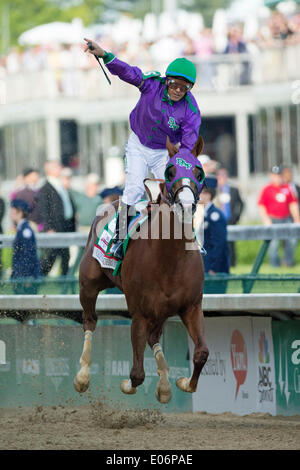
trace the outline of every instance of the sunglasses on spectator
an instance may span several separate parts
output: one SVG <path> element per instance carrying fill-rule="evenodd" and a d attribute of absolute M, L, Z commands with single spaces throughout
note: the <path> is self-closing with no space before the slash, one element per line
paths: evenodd
<path fill-rule="evenodd" d="M 184 85 L 177 82 L 176 80 L 172 79 L 167 79 L 167 80 L 166 84 L 169 85 L 167 86 L 174 90 L 178 89 L 183 93 L 185 93 L 191 89 L 193 85 L 192 84 L 188 84 Z"/>

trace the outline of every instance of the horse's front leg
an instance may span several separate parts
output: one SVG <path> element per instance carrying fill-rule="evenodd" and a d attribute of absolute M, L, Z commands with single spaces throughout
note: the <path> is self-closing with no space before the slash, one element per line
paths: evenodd
<path fill-rule="evenodd" d="M 81 367 L 74 380 L 74 387 L 77 392 L 82 393 L 88 389 L 90 381 L 91 351 L 92 339 L 92 335 L 96 327 L 97 321 L 97 317 L 95 309 L 97 297 L 99 292 L 99 287 L 98 283 L 93 283 L 83 282 L 80 286 L 80 301 L 83 308 L 83 328 L 85 333 L 83 350 L 80 359 L 80 365 Z"/>
<path fill-rule="evenodd" d="M 144 363 L 144 353 L 146 345 L 147 331 L 147 323 L 145 319 L 141 316 L 137 316 L 135 315 L 132 320 L 131 329 L 131 340 L 133 352 L 133 365 L 130 374 L 130 379 L 122 381 L 121 385 L 121 389 L 123 393 L 128 394 L 136 394 L 136 388 L 143 383 L 145 378 Z"/>
<path fill-rule="evenodd" d="M 157 326 L 149 333 L 148 340 L 149 345 L 152 349 L 158 367 L 157 372 L 160 378 L 155 392 L 157 400 L 161 403 L 168 403 L 171 399 L 172 396 L 171 387 L 169 380 L 169 368 L 164 356 L 164 354 L 161 345 L 159 343 L 162 331 L 162 326 Z"/>
<path fill-rule="evenodd" d="M 196 391 L 199 378 L 201 371 L 207 360 L 209 353 L 205 340 L 204 333 L 204 316 L 200 305 L 196 307 L 193 307 L 182 316 L 182 320 L 185 325 L 190 336 L 194 343 L 195 348 L 193 358 L 194 369 L 191 378 L 180 377 L 176 382 L 177 387 L 183 391 L 192 393 Z"/>

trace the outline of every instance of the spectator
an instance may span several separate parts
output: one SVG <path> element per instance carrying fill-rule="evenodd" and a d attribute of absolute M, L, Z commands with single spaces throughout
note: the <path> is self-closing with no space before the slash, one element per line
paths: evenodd
<path fill-rule="evenodd" d="M 258 199 L 258 205 L 264 225 L 293 223 L 291 222 L 299 223 L 300 221 L 298 202 L 297 198 L 289 186 L 283 182 L 282 175 L 282 169 L 278 166 L 273 166 L 269 175 L 270 179 L 270 183 L 263 188 Z M 286 239 L 284 245 L 284 257 L 282 261 L 282 265 L 293 266 L 294 264 L 294 241 L 290 239 Z M 280 262 L 278 253 L 279 245 L 279 240 L 271 240 L 269 251 L 270 255 L 270 264 L 275 267 L 279 266 Z"/>
<path fill-rule="evenodd" d="M 201 163 L 206 176 L 210 175 L 214 175 L 217 169 L 217 165 L 218 165 L 216 161 L 211 159 L 208 155 L 203 154 L 198 157 Z"/>
<path fill-rule="evenodd" d="M 226 219 L 227 225 L 236 225 L 240 219 L 244 206 L 244 204 L 242 200 L 238 189 L 230 184 L 228 180 L 228 173 L 226 169 L 222 168 L 222 169 L 217 170 L 217 193 L 218 203 L 220 204 L 220 208 L 224 214 Z M 235 247 L 234 242 L 228 242 L 229 247 L 230 259 L 230 266 L 236 266 L 236 258 Z"/>
<path fill-rule="evenodd" d="M 85 185 L 85 194 L 71 189 L 71 194 L 75 205 L 77 210 L 79 230 L 85 232 L 90 230 L 91 223 L 96 215 L 97 208 L 103 202 L 99 194 L 99 187 L 100 179 L 98 175 L 94 173 L 90 173 L 86 178 Z"/>
<path fill-rule="evenodd" d="M 212 200 L 215 198 L 216 194 L 217 181 L 215 177 L 207 177 L 205 181 L 206 183 L 201 193 L 201 199 L 205 206 L 204 215 L 204 240 L 203 247 L 207 253 L 203 258 L 204 264 L 205 272 L 211 275 L 215 275 L 217 273 L 229 273 L 229 255 L 227 241 L 227 226 L 225 217 L 222 211 L 215 206 Z"/>
<path fill-rule="evenodd" d="M 238 53 L 239 54 L 244 54 L 248 52 L 246 43 L 243 39 L 241 30 L 238 27 L 234 26 L 230 28 L 229 27 L 228 36 L 227 35 L 228 40 L 227 45 L 224 52 L 226 54 Z M 250 76 L 249 63 L 246 59 L 242 63 L 242 71 L 240 75 L 239 82 L 240 85 L 245 85 L 250 83 Z"/>
<path fill-rule="evenodd" d="M 202 165 L 206 177 L 213 176 L 215 176 L 215 173 L 218 165 L 216 161 L 211 159 L 208 155 L 204 154 L 201 154 L 198 158 Z M 204 213 L 204 208 L 203 204 L 197 204 L 196 213 L 195 211 L 194 220 L 194 224 L 196 233 L 199 233 L 199 229 L 200 230 L 203 223 Z M 200 194 L 200 201 L 202 201 L 202 198 Z"/>
<path fill-rule="evenodd" d="M 70 197 L 67 191 L 62 184 L 60 179 L 62 170 L 61 164 L 57 161 L 47 161 L 45 165 L 46 182 L 40 190 L 38 200 L 40 215 L 44 225 L 44 232 L 52 233 L 59 232 L 66 232 L 68 227 L 72 224 L 72 220 L 74 216 L 74 211 Z M 62 275 L 66 275 L 68 271 L 69 259 L 69 250 L 66 248 L 51 248 L 45 250 L 44 254 L 41 260 L 41 271 L 44 276 L 48 274 L 52 268 L 57 257 L 61 257 L 61 267 Z"/>
<path fill-rule="evenodd" d="M 5 203 L 4 199 L 0 197 L 0 234 L 3 234 L 3 230 L 2 223 L 5 213 Z M 2 251 L 0 248 L 0 280 L 2 276 Z"/>
<path fill-rule="evenodd" d="M 117 186 L 116 186 L 112 188 L 106 188 L 100 192 L 100 196 L 102 199 L 104 204 L 109 204 L 119 199 L 119 198 L 123 193 L 123 191 Z"/>
<path fill-rule="evenodd" d="M 72 218 L 66 219 L 65 224 L 65 231 L 68 232 L 75 232 L 76 230 L 76 209 L 71 193 L 71 181 L 73 173 L 71 169 L 66 167 L 62 169 L 61 176 L 61 182 L 63 186 L 67 192 L 72 206 L 73 212 Z"/>
<path fill-rule="evenodd" d="M 283 182 L 288 185 L 293 193 L 297 198 L 298 199 L 299 213 L 300 211 L 300 186 L 294 182 L 292 169 L 291 168 L 287 166 L 283 166 L 282 169 L 282 174 Z M 294 251 L 296 248 L 298 243 L 298 239 L 296 238 L 291 240 L 294 245 Z"/>
<path fill-rule="evenodd" d="M 38 225 L 40 221 L 37 200 L 38 188 L 38 184 L 40 177 L 39 170 L 32 168 L 25 168 L 23 171 L 23 188 L 15 191 L 11 196 L 12 199 L 18 199 L 26 201 L 30 208 L 30 214 L 28 214 L 28 220 Z"/>
<path fill-rule="evenodd" d="M 12 270 L 11 279 L 15 281 L 14 286 L 14 293 L 22 295 L 31 294 L 35 294 L 37 291 L 37 285 L 32 283 L 32 278 L 37 279 L 40 275 L 40 266 L 37 254 L 37 248 L 35 236 L 27 218 L 30 212 L 30 208 L 26 201 L 15 199 L 11 202 L 11 220 L 17 228 L 16 236 L 13 243 L 13 249 Z"/>
<path fill-rule="evenodd" d="M 212 30 L 208 28 L 204 28 L 201 32 L 199 36 L 194 42 L 195 54 L 200 59 L 199 70 L 199 75 L 200 85 L 206 88 L 213 88 L 213 78 L 215 74 L 215 66 L 211 59 L 214 52 L 214 40 Z"/>
<path fill-rule="evenodd" d="M 15 197 L 16 192 L 17 192 L 24 188 L 24 179 L 23 174 L 18 174 L 15 180 L 14 190 L 13 190 L 10 195 L 10 199 L 13 200 Z"/>
<path fill-rule="evenodd" d="M 293 173 L 291 168 L 287 166 L 283 166 L 282 169 L 282 175 L 283 183 L 288 184 L 294 194 L 297 198 L 299 202 L 299 206 L 300 204 L 300 186 L 295 183 L 293 179 Z"/>

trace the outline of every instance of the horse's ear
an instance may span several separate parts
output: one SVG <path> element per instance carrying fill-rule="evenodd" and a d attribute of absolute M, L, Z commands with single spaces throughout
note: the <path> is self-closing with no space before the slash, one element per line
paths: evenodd
<path fill-rule="evenodd" d="M 200 155 L 203 149 L 204 145 L 204 141 L 202 137 L 203 136 L 199 136 L 192 151 L 193 155 L 196 157 Z"/>
<path fill-rule="evenodd" d="M 167 151 L 168 149 L 169 157 L 172 158 L 178 151 L 178 150 L 177 146 L 171 143 L 169 139 L 169 136 L 167 136 L 166 145 Z"/>

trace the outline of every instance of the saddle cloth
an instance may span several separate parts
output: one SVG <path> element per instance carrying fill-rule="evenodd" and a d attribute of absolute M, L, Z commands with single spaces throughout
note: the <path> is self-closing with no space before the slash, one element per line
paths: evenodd
<path fill-rule="evenodd" d="M 110 252 L 112 241 L 115 231 L 117 216 L 117 212 L 103 228 L 98 237 L 94 246 L 93 253 L 93 257 L 100 263 L 101 267 L 115 270 L 114 271 L 113 275 L 119 275 L 121 267 L 122 261 L 114 257 Z M 148 212 L 147 210 L 148 200 L 142 200 L 134 205 L 136 214 L 131 220 L 128 226 L 128 232 L 123 244 L 123 251 L 125 255 L 130 239 L 132 233 L 148 219 Z"/>

